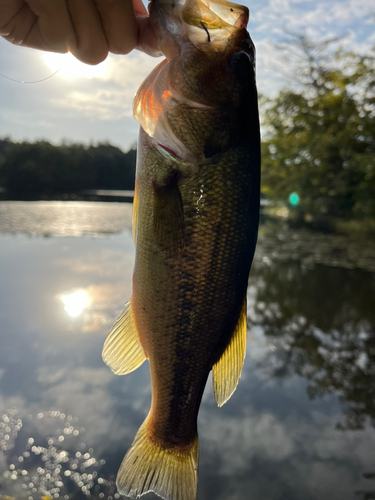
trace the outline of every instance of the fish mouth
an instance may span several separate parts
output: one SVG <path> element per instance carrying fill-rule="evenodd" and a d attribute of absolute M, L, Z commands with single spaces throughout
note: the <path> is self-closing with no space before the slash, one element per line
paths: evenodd
<path fill-rule="evenodd" d="M 234 3 L 226 0 L 149 0 L 149 10 L 152 5 L 175 17 L 180 18 L 180 21 L 188 27 L 192 27 L 204 25 L 208 29 L 212 29 L 216 31 L 224 29 L 239 29 L 246 28 L 249 18 L 249 9 L 243 5 Z"/>
<path fill-rule="evenodd" d="M 240 16 L 237 20 L 234 25 L 236 28 L 241 29 L 246 28 L 248 23 L 249 15 L 249 14 L 245 12 L 240 15 Z"/>

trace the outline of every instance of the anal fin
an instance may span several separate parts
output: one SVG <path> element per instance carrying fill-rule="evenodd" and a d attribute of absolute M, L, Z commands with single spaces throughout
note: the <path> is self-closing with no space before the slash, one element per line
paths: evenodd
<path fill-rule="evenodd" d="M 104 344 L 102 355 L 104 361 L 116 375 L 124 375 L 133 371 L 139 367 L 145 360 L 146 356 L 140 343 L 133 315 L 130 300 L 126 305 L 124 312 L 120 316 L 112 328 Z"/>
<path fill-rule="evenodd" d="M 213 386 L 215 399 L 219 407 L 223 405 L 230 399 L 236 388 L 241 374 L 246 352 L 247 326 L 246 327 L 247 307 L 247 299 L 245 297 L 237 325 L 230 341 L 224 352 L 219 360 L 212 368 L 213 376 Z"/>

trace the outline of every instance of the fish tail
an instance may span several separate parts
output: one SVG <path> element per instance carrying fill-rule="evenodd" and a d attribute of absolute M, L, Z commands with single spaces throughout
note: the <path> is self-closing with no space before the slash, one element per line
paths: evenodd
<path fill-rule="evenodd" d="M 198 435 L 191 444 L 182 448 L 166 448 L 157 443 L 149 437 L 148 429 L 149 415 L 140 428 L 131 447 L 125 456 L 119 470 L 116 482 L 119 493 L 128 496 L 135 498 L 152 491 L 166 500 L 195 500 L 197 493 L 198 443 Z"/>

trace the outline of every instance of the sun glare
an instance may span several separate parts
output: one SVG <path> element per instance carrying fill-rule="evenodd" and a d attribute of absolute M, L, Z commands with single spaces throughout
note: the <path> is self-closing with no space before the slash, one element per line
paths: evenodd
<path fill-rule="evenodd" d="M 54 71 L 59 70 L 59 75 L 68 78 L 77 78 L 82 77 L 90 79 L 95 78 L 102 78 L 106 76 L 108 72 L 107 60 L 95 66 L 91 66 L 83 63 L 78 60 L 70 53 L 65 54 L 51 53 L 45 53 L 44 58 L 47 65 Z"/>
<path fill-rule="evenodd" d="M 88 295 L 85 291 L 81 290 L 70 294 L 64 295 L 60 297 L 64 305 L 65 311 L 72 317 L 78 317 L 89 304 L 90 302 Z"/>

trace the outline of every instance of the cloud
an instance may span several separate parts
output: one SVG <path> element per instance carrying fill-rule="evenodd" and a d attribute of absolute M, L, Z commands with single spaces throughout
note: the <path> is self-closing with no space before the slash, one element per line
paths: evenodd
<path fill-rule="evenodd" d="M 241 489 L 246 490 L 246 498 L 310 498 L 328 498 L 338 500 L 346 496 L 347 491 L 354 491 L 361 488 L 361 475 L 372 460 L 375 430 L 369 428 L 359 436 L 356 432 L 341 432 L 333 430 L 339 414 L 324 414 L 324 411 L 311 411 L 308 419 L 301 413 L 297 411 L 291 401 L 291 412 L 285 416 L 255 407 L 256 397 L 251 404 L 242 406 L 244 413 L 240 413 L 238 405 L 231 413 L 229 405 L 221 410 L 203 405 L 200 415 L 200 437 L 202 453 L 201 470 L 213 483 L 208 486 L 215 498 L 239 498 Z M 288 405 L 288 397 L 292 395 L 294 388 L 284 389 L 284 404 Z M 269 397 L 276 396 L 277 386 Z M 239 390 L 244 394 L 244 388 Z"/>
<path fill-rule="evenodd" d="M 126 248 L 113 249 L 103 248 L 101 251 L 93 253 L 88 252 L 87 254 L 81 257 L 80 256 L 59 258 L 55 261 L 58 266 L 71 269 L 74 273 L 91 275 L 96 278 L 110 278 L 108 277 L 120 278 L 119 273 L 121 269 L 121 283 L 124 278 L 124 272 L 127 276 L 131 276 L 134 263 L 134 252 L 126 251 Z"/>
<path fill-rule="evenodd" d="M 64 410 L 65 414 L 70 414 L 76 417 L 82 422 L 86 430 L 84 439 L 91 443 L 96 443 L 104 438 L 107 433 L 112 419 L 112 411 L 113 399 L 109 392 L 107 387 L 113 376 L 109 369 L 103 366 L 101 369 L 94 369 L 86 367 L 79 367 L 73 370 L 59 370 L 58 373 L 52 371 L 47 367 L 39 368 L 37 375 L 37 380 L 44 388 L 44 405 L 48 402 L 47 408 L 39 408 L 39 412 L 52 409 Z"/>
<path fill-rule="evenodd" d="M 91 84 L 91 88 L 86 85 L 80 90 L 70 90 L 62 96 L 56 96 L 50 101 L 54 106 L 66 109 L 72 109 L 84 114 L 86 116 L 93 116 L 97 119 L 104 120 L 118 119 L 133 116 L 132 103 L 134 97 L 141 83 L 152 70 L 160 61 L 160 59 L 152 58 L 140 52 L 135 51 L 126 58 L 112 55 L 109 55 L 106 61 L 106 71 L 90 79 L 97 82 L 96 86 Z"/>
<path fill-rule="evenodd" d="M 257 48 L 257 71 L 258 89 L 261 93 L 273 98 L 283 86 L 291 86 L 295 80 L 293 70 L 283 56 L 283 51 L 277 49 L 276 45 L 288 38 L 287 32 L 298 33 L 305 32 L 312 38 L 317 40 L 331 37 L 347 35 L 331 47 L 333 51 L 341 46 L 346 50 L 355 51 L 362 54 L 367 53 L 374 42 L 374 35 L 373 30 L 364 28 L 372 18 L 371 24 L 374 24 L 373 16 L 374 12 L 373 1 L 369 0 L 360 3 L 356 0 L 307 2 L 300 0 L 271 0 L 254 12 L 249 28 Z"/>
<path fill-rule="evenodd" d="M 110 283 L 106 283 L 99 285 L 92 285 L 86 288 L 85 290 L 90 300 L 90 304 L 87 309 L 85 316 L 86 316 L 86 320 L 82 327 L 82 332 L 86 333 L 103 332 L 103 327 L 107 327 L 108 333 L 113 323 L 114 318 L 122 312 L 123 306 L 121 306 L 121 310 L 119 312 L 117 305 L 121 299 L 130 298 L 131 294 L 131 273 L 130 268 L 127 267 L 128 273 L 128 279 L 124 281 L 129 285 L 125 288 L 122 282 L 116 284 Z"/>
<path fill-rule="evenodd" d="M 367 22 L 368 18 L 373 15 L 374 9 L 372 0 L 366 0 L 359 2 L 355 0 L 337 1 L 333 1 L 329 2 L 325 1 L 312 2 L 281 0 L 270 0 L 267 5 L 256 12 L 253 17 L 253 21 L 256 26 L 256 33 L 280 34 L 284 28 L 291 30 L 300 30 L 307 27 L 313 28 L 317 28 L 321 35 L 329 27 L 335 26 L 335 32 L 339 29 L 346 28 L 351 25 L 356 21 L 362 21 Z"/>
<path fill-rule="evenodd" d="M 241 415 L 230 417 L 226 414 L 224 419 L 217 408 L 217 416 L 212 409 L 208 412 L 204 407 L 200 416 L 205 444 L 208 448 L 208 453 L 217 453 L 220 449 L 220 455 L 231 458 L 223 461 L 219 473 L 227 476 L 240 475 L 247 470 L 252 459 L 259 456 L 274 463 L 284 460 L 295 452 L 295 446 L 286 426 L 273 415 L 267 412 L 259 414 Z M 232 450 L 236 450 L 235 455 Z"/>
<path fill-rule="evenodd" d="M 51 99 L 51 104 L 58 108 L 71 109 L 83 114 L 84 116 L 91 117 L 104 121 L 132 116 L 132 98 L 134 94 L 130 89 L 120 90 L 121 91 L 107 90 L 94 90 L 90 92 L 84 91 L 72 91 L 60 98 L 59 97 Z"/>

